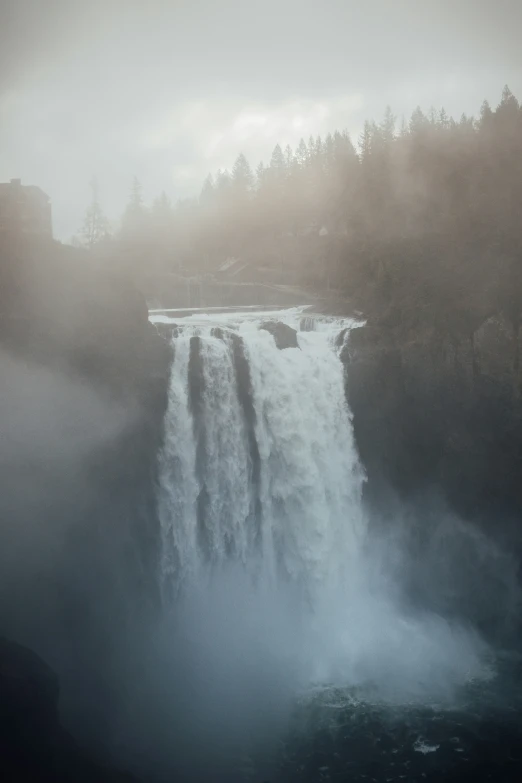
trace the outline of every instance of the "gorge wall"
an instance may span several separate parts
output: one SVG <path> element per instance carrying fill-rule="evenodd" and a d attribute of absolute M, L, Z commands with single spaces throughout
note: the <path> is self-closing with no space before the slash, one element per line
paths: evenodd
<path fill-rule="evenodd" d="M 513 533 L 522 508 L 522 487 L 520 481 L 522 462 L 522 412 L 518 352 L 518 336 L 500 314 L 487 319 L 469 336 L 434 329 L 419 330 L 410 334 L 386 327 L 375 318 L 353 332 L 343 352 L 343 359 L 348 365 L 347 392 L 354 417 L 354 429 L 361 456 L 369 477 L 366 493 L 374 499 L 391 488 L 403 498 L 418 496 L 432 487 L 441 492 L 445 500 L 459 512 L 490 527 L 503 522 Z"/>
<path fill-rule="evenodd" d="M 171 357 L 170 348 L 149 322 L 146 301 L 123 276 L 93 265 L 89 254 L 59 245 L 11 238 L 0 247 L 0 358 L 2 367 L 0 478 L 0 634 L 33 649 L 57 672 L 62 688 L 60 707 L 68 727 L 85 742 L 103 748 L 126 684 L 139 665 L 140 642 L 159 601 L 155 579 L 158 545 L 155 487 L 156 461 L 162 438 Z"/>

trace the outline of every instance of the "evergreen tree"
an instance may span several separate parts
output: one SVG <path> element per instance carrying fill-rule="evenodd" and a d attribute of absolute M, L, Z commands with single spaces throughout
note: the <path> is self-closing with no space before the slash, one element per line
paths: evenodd
<path fill-rule="evenodd" d="M 438 119 L 438 127 L 443 130 L 447 130 L 450 124 L 448 116 L 443 106 L 439 112 Z"/>
<path fill-rule="evenodd" d="M 130 196 L 128 204 L 128 211 L 137 214 L 144 210 L 143 202 L 142 185 L 135 176 L 132 184 Z"/>
<path fill-rule="evenodd" d="M 214 181 L 212 176 L 213 175 L 209 173 L 203 184 L 202 190 L 200 196 L 200 203 L 204 206 L 208 206 L 214 202 L 215 194 L 215 190 Z"/>
<path fill-rule="evenodd" d="M 137 177 L 134 177 L 127 205 L 122 220 L 122 230 L 125 235 L 135 237 L 139 234 L 143 234 L 146 220 L 146 210 L 143 201 L 142 186 Z"/>
<path fill-rule="evenodd" d="M 253 189 L 254 179 L 249 163 L 242 152 L 235 161 L 232 171 L 232 183 L 237 193 L 241 195 L 245 195 Z"/>
<path fill-rule="evenodd" d="M 284 152 L 285 160 L 285 166 L 288 173 L 291 170 L 294 162 L 294 154 L 292 149 L 290 145 L 287 145 Z"/>
<path fill-rule="evenodd" d="M 220 169 L 216 174 L 216 183 L 215 187 L 217 191 L 221 193 L 221 194 L 229 188 L 231 184 L 231 178 L 227 169 L 223 171 Z"/>
<path fill-rule="evenodd" d="M 285 166 L 285 158 L 281 147 L 278 143 L 274 149 L 271 158 L 270 165 L 270 169 L 274 172 L 279 176 L 281 176 L 284 174 Z"/>
<path fill-rule="evenodd" d="M 362 162 L 367 163 L 371 155 L 372 149 L 372 125 L 369 121 L 365 121 L 362 132 L 359 137 L 359 148 Z"/>
<path fill-rule="evenodd" d="M 415 135 L 421 133 L 426 130 L 429 125 L 429 123 L 426 117 L 418 105 L 412 114 L 409 125 L 409 130 L 412 135 Z"/>
<path fill-rule="evenodd" d="M 307 158 L 309 163 L 312 163 L 314 159 L 316 151 L 316 143 L 314 137 L 311 135 L 309 138 L 307 147 L 308 151 L 308 155 Z"/>
<path fill-rule="evenodd" d="M 152 209 L 152 215 L 156 223 L 162 225 L 168 224 L 172 217 L 172 204 L 164 190 L 159 197 L 154 201 Z"/>
<path fill-rule="evenodd" d="M 479 128 L 484 129 L 491 126 L 492 120 L 494 115 L 490 105 L 488 101 L 484 100 L 481 107 L 480 113 Z"/>
<path fill-rule="evenodd" d="M 469 116 L 465 113 L 464 112 L 461 116 L 459 125 L 463 127 L 463 128 L 467 128 L 471 129 L 473 127 L 474 123 L 474 118 Z"/>
<path fill-rule="evenodd" d="M 298 164 L 303 167 L 307 164 L 308 160 L 308 150 L 305 142 L 303 138 L 301 138 L 298 147 L 296 151 L 296 159 Z"/>
<path fill-rule="evenodd" d="M 99 203 L 98 192 L 98 184 L 96 178 L 93 178 L 90 185 L 92 195 L 91 200 L 86 212 L 83 224 L 79 232 L 80 236 L 80 244 L 91 250 L 101 241 L 108 236 L 108 222 Z"/>
<path fill-rule="evenodd" d="M 517 114 L 520 107 L 518 101 L 513 94 L 507 85 L 505 85 L 502 94 L 500 103 L 497 109 L 497 113 L 502 114 L 502 113 L 511 114 L 513 117 Z"/>
<path fill-rule="evenodd" d="M 256 191 L 259 192 L 263 187 L 265 183 L 266 177 L 266 172 L 267 170 L 262 161 L 261 161 L 258 166 L 256 170 Z"/>
<path fill-rule="evenodd" d="M 390 106 L 387 106 L 385 112 L 383 120 L 380 126 L 380 133 L 385 144 L 391 144 L 395 137 L 395 132 L 396 118 L 392 111 Z"/>
<path fill-rule="evenodd" d="M 428 121 L 430 125 L 434 128 L 438 125 L 438 114 L 434 106 L 431 106 L 428 115 Z"/>

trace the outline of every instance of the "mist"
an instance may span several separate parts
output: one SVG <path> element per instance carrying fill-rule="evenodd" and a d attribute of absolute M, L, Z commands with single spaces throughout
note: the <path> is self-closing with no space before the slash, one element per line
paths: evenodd
<path fill-rule="evenodd" d="M 123 645 L 117 654 L 124 665 L 124 639 L 110 641 L 110 630 L 119 600 L 130 598 L 129 567 L 129 538 L 120 521 L 125 510 L 117 496 L 117 470 L 103 468 L 144 417 L 136 401 L 118 402 L 95 383 L 89 383 L 65 366 L 62 370 L 2 350 L 2 398 L 0 403 L 1 537 L 1 587 L 0 614 L 3 634 L 36 650 L 59 672 L 63 689 L 61 707 L 74 725 L 77 720 L 85 737 L 95 736 L 105 700 L 110 697 L 103 682 L 110 645 Z"/>
<path fill-rule="evenodd" d="M 439 493 L 427 493 L 418 504 L 388 496 L 386 507 L 357 506 L 363 475 L 354 453 L 352 469 L 339 473 L 337 461 L 350 446 L 348 413 L 334 403 L 336 392 L 343 395 L 342 370 L 334 354 L 316 352 L 326 336 L 301 334 L 300 348 L 285 357 L 256 328 L 255 315 L 240 330 L 250 364 L 250 392 L 255 411 L 265 410 L 256 430 L 261 452 L 260 486 L 270 480 L 272 493 L 261 497 L 258 525 L 267 525 L 267 514 L 275 514 L 275 574 L 267 538 L 264 554 L 238 550 L 247 531 L 241 518 L 236 529 L 229 515 L 241 513 L 246 478 L 240 456 L 245 434 L 229 394 L 235 381 L 227 373 L 227 344 L 189 321 L 184 335 L 174 338 L 176 345 L 162 467 L 163 570 L 164 590 L 161 615 L 153 629 L 140 684 L 133 683 L 121 719 L 121 759 L 150 775 L 147 759 L 155 758 L 154 773 L 162 780 L 174 774 L 189 780 L 247 780 L 249 775 L 277 779 L 277 755 L 289 732 L 297 704 L 313 704 L 317 692 L 345 689 L 354 705 L 379 705 L 383 710 L 432 706 L 438 710 L 461 709 L 469 683 L 487 683 L 496 677 L 495 656 L 517 637 L 520 599 L 517 558 L 510 553 L 507 543 L 497 543 L 446 507 Z M 184 472 L 197 466 L 188 399 L 189 345 L 193 329 L 199 330 L 204 381 L 202 402 L 194 411 L 209 463 L 194 476 Z M 194 497 L 189 488 L 202 482 L 207 489 L 206 516 L 201 519 L 213 541 L 211 555 L 193 535 Z M 314 361 L 322 368 L 323 384 L 316 387 L 324 417 L 313 424 L 299 398 L 306 393 L 310 411 L 316 410 L 312 384 Z M 341 493 L 341 519 L 332 519 L 336 491 Z M 332 461 L 321 476 L 312 468 L 324 459 Z M 339 445 L 331 436 L 330 424 L 338 429 Z M 324 491 L 330 503 L 317 510 Z M 310 514 L 300 503 L 304 496 L 313 510 Z M 214 447 L 221 456 L 213 463 Z"/>
<path fill-rule="evenodd" d="M 79 506 L 85 508 L 93 499 L 94 480 L 89 475 L 94 466 L 93 456 L 117 442 L 136 422 L 139 412 L 132 406 L 122 407 L 93 387 L 70 375 L 32 362 L 28 362 L 2 351 L 0 358 L 2 366 L 2 387 L 0 436 L 2 443 L 0 462 L 2 476 L 1 507 L 4 520 L 3 533 L 12 528 L 15 546 L 26 548 L 26 557 L 42 558 L 42 547 L 48 547 L 50 551 L 60 546 L 68 527 L 74 527 L 78 515 L 73 512 Z M 3 551 L 9 562 L 13 557 L 13 550 L 7 545 Z"/>
<path fill-rule="evenodd" d="M 9 779 L 112 781 L 231 783 L 315 783 L 319 780 L 477 780 L 480 766 L 495 780 L 518 781 L 522 767 L 521 623 L 522 265 L 522 60 L 519 42 L 522 8 L 518 2 L 344 0 L 265 2 L 70 1 L 9 0 L 0 13 L 0 698 L 0 767 Z"/>
<path fill-rule="evenodd" d="M 484 538 L 478 542 L 473 528 L 448 515 L 439 516 L 425 551 L 412 562 L 405 542 L 386 543 L 386 555 L 378 538 L 371 532 L 356 563 L 357 573 L 346 590 L 325 593 L 312 605 L 290 581 L 269 590 L 253 580 L 248 568 L 232 563 L 213 570 L 169 608 L 168 603 L 152 637 L 143 664 L 141 681 L 130 683 L 122 715 L 116 718 L 117 758 L 149 779 L 168 780 L 174 775 L 186 780 L 246 780 L 249 766 L 275 780 L 278 753 L 298 704 L 312 703 L 316 693 L 346 688 L 354 705 L 368 703 L 388 709 L 432 705 L 438 710 L 462 708 L 464 689 L 469 682 L 487 683 L 496 676 L 494 658 L 512 638 L 513 622 L 521 604 L 515 559 Z M 411 573 L 422 569 L 422 596 Z M 467 549 L 465 575 L 458 558 L 463 548 Z M 494 611 L 483 601 L 494 602 Z M 439 538 L 446 538 L 441 552 Z"/>

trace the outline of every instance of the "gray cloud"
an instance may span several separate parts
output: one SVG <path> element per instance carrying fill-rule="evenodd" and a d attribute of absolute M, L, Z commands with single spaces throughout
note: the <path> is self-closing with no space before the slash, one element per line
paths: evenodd
<path fill-rule="evenodd" d="M 516 93 L 522 93 L 522 61 L 517 32 L 522 26 L 522 5 L 516 0 L 423 0 L 366 0 L 328 0 L 320 4 L 307 0 L 253 2 L 200 0 L 181 2 L 94 0 L 88 3 L 71 0 L 8 0 L 3 13 L 0 74 L 0 180 L 15 175 L 45 188 L 53 198 L 56 234 L 66 239 L 76 229 L 89 196 L 88 183 L 94 173 L 99 178 L 103 202 L 111 217 L 118 217 L 134 174 L 141 178 L 150 199 L 164 188 L 173 198 L 196 194 L 206 172 L 231 164 L 239 151 L 244 151 L 253 163 L 268 156 L 276 141 L 295 144 L 299 137 L 345 127 L 356 135 L 365 117 L 379 117 L 389 102 L 397 114 L 410 113 L 416 104 L 445 106 L 450 113 L 476 112 L 485 96 L 495 103 L 505 81 Z"/>

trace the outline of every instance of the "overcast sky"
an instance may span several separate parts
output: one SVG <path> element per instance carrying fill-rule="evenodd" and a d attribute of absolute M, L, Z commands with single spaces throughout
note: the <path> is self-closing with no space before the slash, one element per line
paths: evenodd
<path fill-rule="evenodd" d="M 505 82 L 522 99 L 522 0 L 160 0 L 4 0 L 0 4 L 0 182 L 18 176 L 27 184 L 38 184 L 52 197 L 55 235 L 66 241 L 78 229 L 89 197 L 89 181 L 97 176 L 102 204 L 111 220 L 119 218 L 135 175 L 142 181 L 148 202 L 164 190 L 173 199 L 198 194 L 206 173 L 231 166 L 238 153 L 244 151 L 254 168 L 261 159 L 267 161 L 276 142 L 296 144 L 300 138 L 346 128 L 356 137 L 365 118 L 380 119 L 388 103 L 398 116 L 411 114 L 416 105 L 443 107 L 452 115 L 477 113 L 484 97 L 496 106 Z"/>

